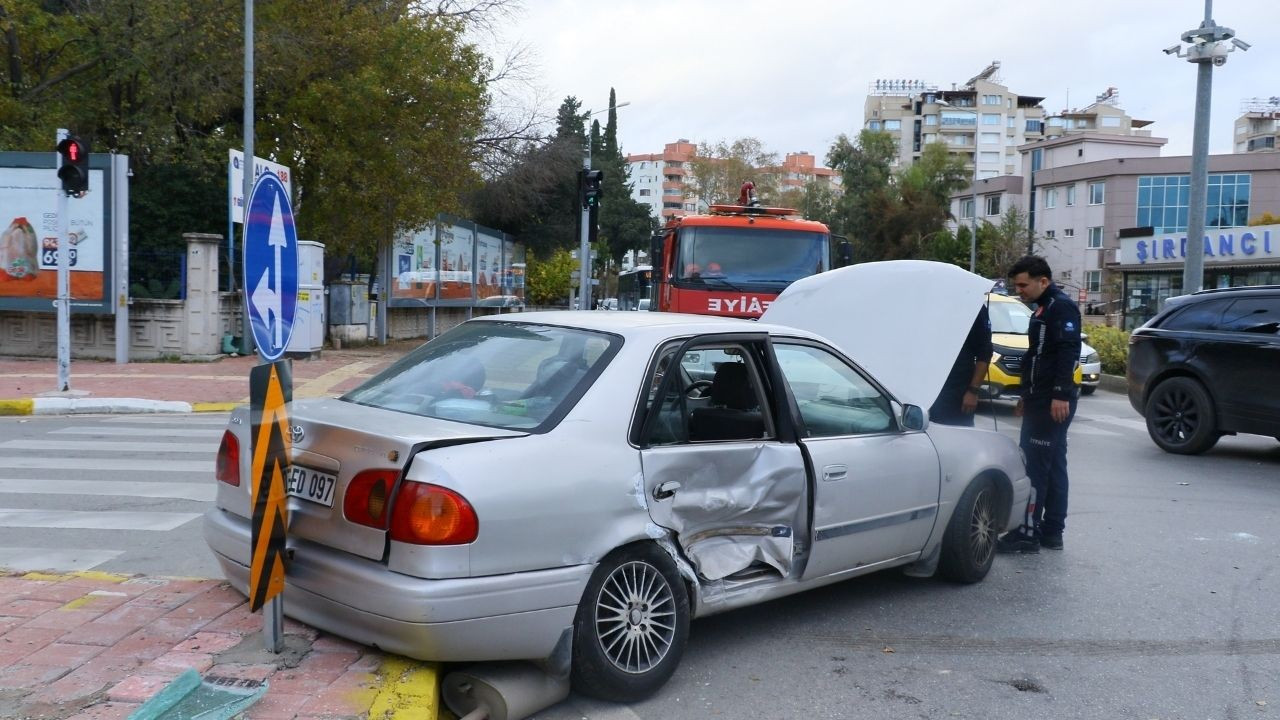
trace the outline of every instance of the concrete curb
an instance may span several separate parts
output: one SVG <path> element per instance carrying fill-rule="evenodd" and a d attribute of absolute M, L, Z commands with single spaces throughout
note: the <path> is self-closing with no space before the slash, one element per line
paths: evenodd
<path fill-rule="evenodd" d="M 96 414 L 175 414 L 199 412 L 229 412 L 243 403 L 223 402 L 195 403 L 135 398 L 100 398 L 82 397 L 74 398 L 52 397 L 0 399 L 0 416 L 51 415 Z"/>
<path fill-rule="evenodd" d="M 1099 388 L 1100 390 L 1127 395 L 1128 389 L 1127 378 L 1124 376 L 1116 375 L 1102 374 L 1100 377 Z"/>

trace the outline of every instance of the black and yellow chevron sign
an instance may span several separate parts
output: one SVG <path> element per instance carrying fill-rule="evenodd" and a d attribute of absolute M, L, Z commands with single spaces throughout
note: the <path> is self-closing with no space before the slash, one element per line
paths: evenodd
<path fill-rule="evenodd" d="M 252 549 L 249 592 L 251 611 L 257 611 L 285 588 L 285 541 L 288 517 L 285 481 L 291 457 L 291 438 L 287 407 L 292 395 L 290 360 L 281 360 L 252 368 L 250 375 L 250 395 L 252 446 Z"/>

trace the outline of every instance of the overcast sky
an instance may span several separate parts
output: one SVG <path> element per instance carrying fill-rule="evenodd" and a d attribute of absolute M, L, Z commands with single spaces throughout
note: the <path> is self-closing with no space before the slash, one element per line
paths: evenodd
<path fill-rule="evenodd" d="M 859 131 L 868 84 L 877 78 L 918 79 L 946 88 L 965 82 L 993 60 L 1002 61 L 1001 80 L 1014 92 L 1045 97 L 1046 111 L 1085 107 L 1110 85 L 1119 88 L 1121 107 L 1134 117 L 1153 121 L 1152 134 L 1169 139 L 1164 155 L 1191 153 L 1196 67 L 1160 52 L 1203 19 L 1204 0 L 1069 0 L 1065 2 L 918 0 L 880 2 L 824 0 L 523 0 L 523 9 L 499 30 L 499 44 L 524 43 L 532 50 L 537 85 L 545 112 L 552 113 L 566 95 L 578 96 L 585 108 L 604 109 L 612 86 L 630 106 L 619 110 L 620 139 L 624 153 L 660 152 L 664 144 L 683 137 L 698 142 L 753 136 L 779 155 L 808 150 L 822 161 L 836 135 Z M 1231 152 L 1233 127 L 1243 98 L 1280 96 L 1280 36 L 1277 32 L 1277 0 L 1216 0 L 1213 18 L 1254 45 L 1250 51 L 1233 53 L 1225 67 L 1215 69 L 1210 151 Z"/>

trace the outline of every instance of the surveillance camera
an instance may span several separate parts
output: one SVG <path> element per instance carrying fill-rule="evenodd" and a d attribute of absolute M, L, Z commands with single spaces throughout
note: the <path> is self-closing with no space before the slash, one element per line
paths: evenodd
<path fill-rule="evenodd" d="M 1225 65 L 1227 61 L 1227 57 L 1220 55 L 1215 55 L 1212 59 L 1213 65 L 1219 67 Z"/>
<path fill-rule="evenodd" d="M 1181 45 L 1174 45 L 1167 48 L 1163 49 L 1163 52 L 1168 55 L 1174 55 L 1178 53 L 1181 49 Z"/>
<path fill-rule="evenodd" d="M 1239 49 L 1243 51 L 1248 51 L 1252 45 L 1244 41 L 1234 37 L 1231 41 L 1234 46 Z"/>

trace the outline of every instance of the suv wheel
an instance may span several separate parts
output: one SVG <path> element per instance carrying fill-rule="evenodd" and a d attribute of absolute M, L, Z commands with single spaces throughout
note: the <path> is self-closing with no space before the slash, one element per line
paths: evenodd
<path fill-rule="evenodd" d="M 1165 451 L 1178 454 L 1199 454 L 1213 447 L 1219 437 L 1216 428 L 1216 419 L 1214 406 L 1205 388 L 1196 380 L 1184 377 L 1174 377 L 1160 383 L 1151 393 L 1147 402 L 1145 416 L 1148 432 L 1154 442 Z"/>

